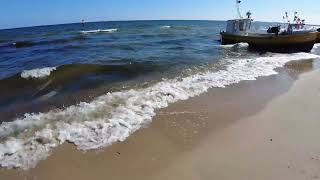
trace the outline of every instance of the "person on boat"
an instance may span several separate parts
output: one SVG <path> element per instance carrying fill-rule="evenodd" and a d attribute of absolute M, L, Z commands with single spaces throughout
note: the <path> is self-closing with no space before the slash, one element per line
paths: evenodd
<path fill-rule="evenodd" d="M 287 33 L 290 34 L 294 33 L 293 32 L 293 26 L 290 24 L 289 24 L 287 29 Z"/>
<path fill-rule="evenodd" d="M 273 27 L 269 27 L 267 31 L 267 33 L 273 33 L 277 35 L 279 34 L 280 30 L 280 26 L 271 26 Z"/>
<path fill-rule="evenodd" d="M 249 10 L 246 14 L 248 19 L 251 19 L 251 16 L 252 14 Z"/>
<path fill-rule="evenodd" d="M 86 28 L 85 27 L 85 23 L 83 19 L 82 19 L 81 23 L 82 25 L 82 29 Z"/>

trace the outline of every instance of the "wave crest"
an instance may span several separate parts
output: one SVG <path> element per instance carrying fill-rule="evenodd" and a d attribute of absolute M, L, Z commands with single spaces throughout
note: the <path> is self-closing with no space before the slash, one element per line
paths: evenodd
<path fill-rule="evenodd" d="M 237 44 L 223 45 L 219 45 L 220 47 L 225 48 L 232 48 L 239 49 L 248 48 L 249 46 L 249 44 L 247 43 L 235 43 Z"/>
<path fill-rule="evenodd" d="M 166 29 L 170 29 L 172 27 L 167 25 L 166 26 L 162 26 L 159 28 Z"/>
<path fill-rule="evenodd" d="M 54 67 L 47 67 L 45 68 L 40 68 L 29 70 L 25 70 L 21 73 L 21 77 L 26 79 L 35 78 L 44 78 L 48 76 L 50 76 L 51 72 L 56 70 L 58 68 Z"/>
<path fill-rule="evenodd" d="M 84 34 L 97 33 L 111 33 L 116 32 L 119 30 L 117 29 L 96 29 L 98 30 L 94 30 L 80 31 L 80 32 Z"/>

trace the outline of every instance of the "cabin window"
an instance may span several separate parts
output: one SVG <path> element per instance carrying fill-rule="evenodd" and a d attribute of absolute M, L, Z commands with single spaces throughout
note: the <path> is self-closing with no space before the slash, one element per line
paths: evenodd
<path fill-rule="evenodd" d="M 239 29 L 240 31 L 244 31 L 245 29 L 246 24 L 244 22 L 240 22 L 239 25 Z"/>

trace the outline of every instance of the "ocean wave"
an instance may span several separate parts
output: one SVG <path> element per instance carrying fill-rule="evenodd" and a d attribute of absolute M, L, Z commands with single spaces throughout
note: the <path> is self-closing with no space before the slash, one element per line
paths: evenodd
<path fill-rule="evenodd" d="M 150 61 L 139 62 L 133 59 L 124 59 L 120 60 L 110 61 L 106 65 L 96 64 L 69 64 L 57 66 L 55 70 L 50 72 L 48 70 L 44 72 L 45 69 L 38 69 L 30 70 L 18 73 L 0 80 L 0 102 L 1 114 L 5 114 L 0 121 L 8 121 L 20 116 L 30 111 L 32 107 L 38 111 L 42 111 L 43 109 L 40 104 L 39 99 L 51 92 L 56 91 L 55 102 L 55 107 L 62 107 L 67 104 L 71 105 L 80 101 L 86 101 L 93 98 L 86 96 L 81 96 L 74 99 L 72 98 L 66 100 L 62 99 L 58 100 L 59 97 L 62 97 L 66 94 L 72 94 L 73 97 L 78 96 L 75 94 L 82 92 L 97 92 L 94 90 L 104 87 L 100 92 L 100 95 L 109 91 L 118 91 L 132 87 L 130 86 L 138 87 L 142 86 L 144 87 L 152 81 L 161 81 L 160 77 L 156 80 L 152 78 L 153 74 L 157 74 L 168 70 L 168 64 L 160 62 Z M 18 110 L 14 113 L 3 113 L 10 108 Z M 17 109 L 13 107 L 18 106 L 21 104 L 25 104 L 23 109 Z M 144 84 L 137 83 L 139 78 L 143 78 Z M 28 104 L 26 101 L 28 98 Z M 164 77 L 164 75 L 159 76 Z M 37 106 L 34 105 L 35 102 Z"/>
<path fill-rule="evenodd" d="M 170 29 L 172 27 L 167 25 L 166 26 L 162 26 L 159 28 L 166 29 Z"/>
<path fill-rule="evenodd" d="M 111 73 L 115 74 L 116 73 L 120 73 L 129 74 L 133 76 L 136 75 L 150 72 L 159 71 L 162 69 L 161 65 L 151 61 L 146 61 L 142 63 L 131 60 L 122 59 L 121 63 L 113 62 L 114 64 L 107 65 L 91 64 L 71 64 L 63 65 L 56 67 L 52 67 L 38 68 L 30 70 L 25 70 L 20 73 L 20 77 L 26 79 L 35 78 L 44 78 L 50 76 L 51 72 L 55 71 L 53 77 L 59 77 L 63 74 L 63 79 L 65 80 L 69 78 L 83 76 L 81 75 L 89 73 L 102 74 Z M 3 80 L 11 79 L 13 77 L 10 77 Z"/>
<path fill-rule="evenodd" d="M 40 68 L 29 70 L 25 70 L 21 73 L 21 77 L 26 79 L 35 78 L 35 79 L 40 78 L 44 78 L 48 76 L 50 76 L 51 72 L 56 70 L 58 68 L 54 67 L 46 67 L 44 68 Z"/>
<path fill-rule="evenodd" d="M 314 49 L 318 49 L 320 47 L 320 43 L 316 43 L 313 48 Z"/>
<path fill-rule="evenodd" d="M 317 53 L 318 50 L 319 52 L 320 44 L 320 43 L 316 43 L 311 51 L 313 53 Z"/>
<path fill-rule="evenodd" d="M 116 49 L 124 50 L 129 51 L 135 51 L 135 50 L 134 46 L 130 43 L 122 43 L 124 44 L 120 43 L 114 43 L 116 44 L 111 44 L 110 47 Z"/>
<path fill-rule="evenodd" d="M 132 59 L 123 59 L 120 61 L 109 61 L 110 64 L 106 65 L 96 64 L 69 64 L 53 67 L 40 68 L 29 70 L 25 70 L 12 76 L 7 77 L 3 79 L 0 79 L 0 93 L 1 93 L 10 89 L 21 89 L 23 92 L 25 87 L 31 84 L 29 80 L 36 79 L 37 81 L 32 82 L 31 85 L 40 85 L 45 81 L 39 81 L 43 78 L 48 78 L 53 81 L 51 85 L 56 86 L 66 85 L 70 83 L 75 79 L 79 79 L 81 77 L 85 79 L 86 75 L 92 76 L 92 74 L 99 75 L 104 75 L 111 74 L 114 76 L 123 76 L 132 78 L 140 75 L 145 74 L 156 72 L 161 72 L 168 67 L 164 64 L 151 61 L 139 62 Z M 47 81 L 49 79 L 43 79 Z"/>
<path fill-rule="evenodd" d="M 229 64 L 226 69 L 215 72 L 205 72 L 182 78 L 166 80 L 147 88 L 110 93 L 99 97 L 89 103 L 80 103 L 79 105 L 71 106 L 65 109 L 55 110 L 46 113 L 32 114 L 26 114 L 24 118 L 18 119 L 12 122 L 4 122 L 0 127 L 0 139 L 2 139 L 0 146 L 0 166 L 8 168 L 17 168 L 28 169 L 36 166 L 38 162 L 48 157 L 53 148 L 66 142 L 70 142 L 75 144 L 79 150 L 89 150 L 106 147 L 116 142 L 123 141 L 133 133 L 142 127 L 151 122 L 152 118 L 156 115 L 155 110 L 167 107 L 169 104 L 192 97 L 197 96 L 205 92 L 210 88 L 223 88 L 229 85 L 241 82 L 247 80 L 256 80 L 257 77 L 274 75 L 278 73 L 273 69 L 282 67 L 289 61 L 301 60 L 318 58 L 319 56 L 307 53 L 297 53 L 295 54 L 273 54 L 267 57 L 261 57 L 249 59 L 228 59 Z"/>
<path fill-rule="evenodd" d="M 111 33 L 116 32 L 119 30 L 117 29 L 96 29 L 98 30 L 94 30 L 80 31 L 80 32 L 84 34 L 97 33 Z"/>
<path fill-rule="evenodd" d="M 174 38 L 176 39 L 163 40 L 159 40 L 161 41 L 157 42 L 158 44 L 173 45 L 177 45 L 182 46 L 186 43 L 191 42 L 192 41 L 188 38 L 178 38 L 180 39 Z"/>
<path fill-rule="evenodd" d="M 234 48 L 239 49 L 248 48 L 249 46 L 249 44 L 247 43 L 237 43 L 235 44 L 223 45 L 219 45 L 220 47 L 225 48 Z"/>
<path fill-rule="evenodd" d="M 174 26 L 174 29 L 177 30 L 190 30 L 193 28 L 190 26 Z"/>

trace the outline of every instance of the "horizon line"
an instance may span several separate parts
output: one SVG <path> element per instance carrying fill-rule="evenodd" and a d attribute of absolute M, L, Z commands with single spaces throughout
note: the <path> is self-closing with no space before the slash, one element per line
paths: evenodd
<path fill-rule="evenodd" d="M 107 20 L 89 21 L 84 21 L 84 23 L 91 23 L 108 22 L 122 22 L 139 21 L 228 21 L 226 20 L 216 20 L 210 19 L 212 20 L 206 19 L 135 19 L 133 20 Z M 42 27 L 51 26 L 66 25 L 77 24 L 81 24 L 82 22 L 80 21 L 78 22 L 63 23 L 51 24 L 37 25 L 29 26 L 25 26 L 9 28 L 0 28 L 0 30 L 5 30 L 20 29 L 27 28 Z"/>
<path fill-rule="evenodd" d="M 226 21 L 230 19 L 225 20 L 217 19 L 218 20 L 210 19 L 136 19 L 134 20 L 107 20 L 89 21 L 84 21 L 84 23 L 91 23 L 110 22 L 122 22 L 139 21 Z M 66 25 L 77 24 L 81 24 L 82 22 L 80 21 L 78 22 L 63 23 L 51 24 L 38 25 L 30 26 L 25 26 L 9 28 L 0 28 L 0 31 L 5 30 L 11 30 L 18 29 L 31 28 L 40 27 L 53 26 Z M 276 23 L 280 23 L 282 22 L 271 21 L 267 21 L 261 20 L 263 21 L 253 21 L 256 22 L 261 22 Z M 305 25 L 314 26 L 320 26 L 320 25 L 314 24 L 307 24 Z"/>

